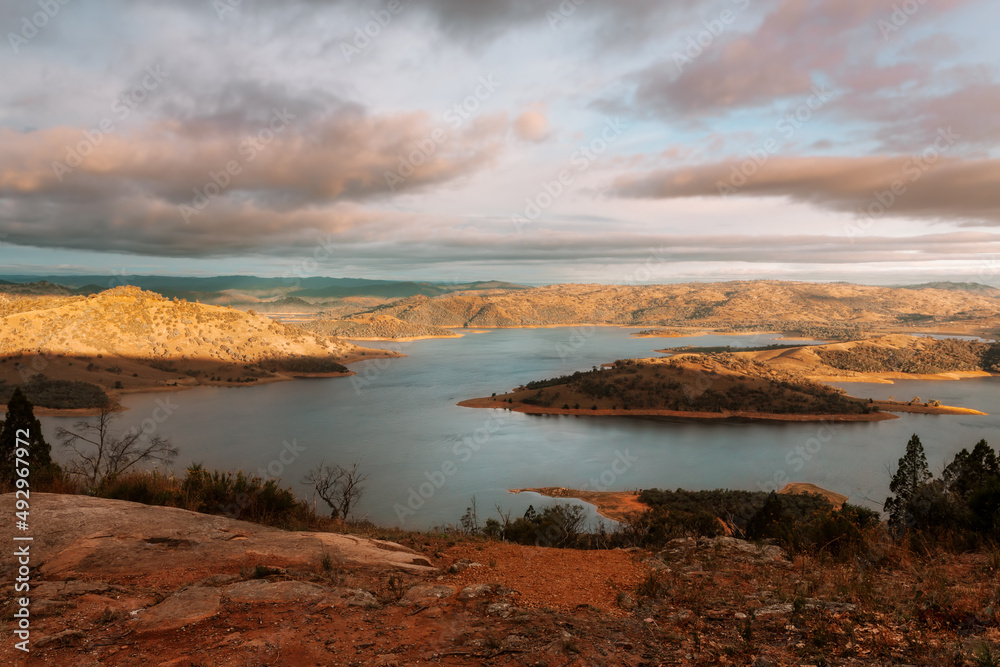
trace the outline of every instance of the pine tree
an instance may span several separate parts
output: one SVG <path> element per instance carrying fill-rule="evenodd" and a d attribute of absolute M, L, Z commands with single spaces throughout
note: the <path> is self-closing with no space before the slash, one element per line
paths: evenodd
<path fill-rule="evenodd" d="M 971 453 L 963 448 L 943 471 L 943 479 L 949 491 L 959 498 L 966 500 L 976 491 L 997 480 L 1000 476 L 1000 462 L 994 452 L 985 439 L 977 443 Z"/>
<path fill-rule="evenodd" d="M 6 417 L 0 428 L 0 483 L 12 485 L 16 482 L 15 466 L 19 435 L 22 443 L 27 442 L 28 458 L 30 465 L 29 479 L 33 486 L 36 482 L 50 479 L 59 468 L 51 460 L 51 448 L 44 438 L 39 420 L 34 416 L 32 404 L 26 398 L 19 387 L 16 387 L 8 403 Z M 26 430 L 28 437 L 24 438 Z"/>
<path fill-rule="evenodd" d="M 921 441 L 915 433 L 908 442 L 905 455 L 898 462 L 898 468 L 890 484 L 890 491 L 895 495 L 886 499 L 883 510 L 889 512 L 889 524 L 895 528 L 913 527 L 915 517 L 913 504 L 918 497 L 918 493 L 932 478 Z"/>

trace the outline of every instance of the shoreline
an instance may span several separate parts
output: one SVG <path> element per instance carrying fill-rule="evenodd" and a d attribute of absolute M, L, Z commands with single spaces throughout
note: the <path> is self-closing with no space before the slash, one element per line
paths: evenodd
<path fill-rule="evenodd" d="M 673 419 L 692 420 L 745 421 L 777 422 L 876 422 L 900 418 L 890 413 L 896 411 L 876 412 L 868 414 L 831 414 L 827 415 L 762 413 L 743 411 L 733 411 L 720 413 L 655 409 L 649 410 L 576 409 L 572 408 L 567 409 L 533 406 L 520 403 L 507 403 L 496 398 L 491 397 L 464 400 L 456 404 L 461 407 L 504 409 L 525 414 L 544 415 L 634 417 L 663 417 Z M 961 408 L 954 408 L 958 410 L 966 410 Z M 944 412 L 940 414 L 954 414 Z"/>
<path fill-rule="evenodd" d="M 339 337 L 343 340 L 350 342 L 399 342 L 401 343 L 435 339 L 450 339 L 461 338 L 465 334 L 456 334 L 452 335 L 430 335 L 403 337 Z"/>
<path fill-rule="evenodd" d="M 534 493 L 548 498 L 570 500 L 576 500 L 594 507 L 598 515 L 608 520 L 620 522 L 633 512 L 641 513 L 651 508 L 639 500 L 640 491 L 596 491 L 559 487 L 538 487 L 532 488 L 507 489 L 510 494 Z M 807 493 L 820 495 L 827 499 L 837 510 L 849 500 L 848 496 L 829 490 L 807 482 L 789 482 L 776 493 L 790 495 Z"/>
<path fill-rule="evenodd" d="M 572 500 L 577 500 L 595 507 L 597 514 L 606 519 L 619 522 L 632 512 L 642 512 L 650 508 L 638 500 L 639 491 L 592 491 L 558 487 L 540 487 L 538 488 L 508 489 L 508 493 L 516 494 L 527 493 L 535 493 L 545 497 Z"/>

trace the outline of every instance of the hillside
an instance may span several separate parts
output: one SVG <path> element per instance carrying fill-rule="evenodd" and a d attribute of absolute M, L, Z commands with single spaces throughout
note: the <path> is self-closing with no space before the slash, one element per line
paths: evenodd
<path fill-rule="evenodd" d="M 9 385 L 23 383 L 39 373 L 51 379 L 86 382 L 111 391 L 131 391 L 200 384 L 254 383 L 301 374 L 349 374 L 343 364 L 369 356 L 384 356 L 393 354 L 358 347 L 335 338 L 302 330 L 254 313 L 175 300 L 133 287 L 120 287 L 89 297 L 12 299 L 0 303 L 0 376 Z"/>
<path fill-rule="evenodd" d="M 358 340 L 413 340 L 423 338 L 456 337 L 461 336 L 455 331 L 439 327 L 410 323 L 385 315 L 371 317 L 357 316 L 341 320 L 318 319 L 302 324 L 302 329 L 325 335 Z"/>
<path fill-rule="evenodd" d="M 753 360 L 795 375 L 821 381 L 867 381 L 886 382 L 892 379 L 923 378 L 945 379 L 981 375 L 1000 371 L 1000 344 L 950 339 L 942 340 L 926 337 L 895 334 L 858 341 L 747 352 L 735 352 L 736 356 Z"/>
<path fill-rule="evenodd" d="M 1000 297 L 943 289 L 909 289 L 862 286 L 842 283 L 824 284 L 773 281 L 743 281 L 739 282 L 636 286 L 592 285 L 558 285 L 522 290 L 479 294 L 466 292 L 434 297 L 416 296 L 376 307 L 371 311 L 418 324 L 449 327 L 511 327 L 588 324 L 635 326 L 707 327 L 725 331 L 777 330 L 802 332 L 807 335 L 831 328 L 843 330 L 906 330 L 930 327 L 962 326 L 980 331 L 1000 326 Z"/>
<path fill-rule="evenodd" d="M 701 418 L 738 417 L 743 418 L 804 420 L 835 417 L 855 421 L 872 421 L 893 418 L 872 409 L 866 402 L 848 397 L 841 391 L 736 355 L 724 353 L 705 355 L 677 355 L 673 357 L 617 361 L 604 370 L 596 369 L 556 378 L 531 382 L 516 390 L 486 399 L 476 399 L 458 404 L 467 407 L 511 407 L 517 411 L 568 414 L 673 416 Z"/>
<path fill-rule="evenodd" d="M 671 357 L 619 360 L 601 370 L 584 371 L 561 377 L 530 382 L 511 392 L 459 402 L 459 406 L 483 408 L 506 408 L 528 413 L 594 415 L 634 415 L 712 418 L 729 417 L 796 420 L 818 419 L 825 415 L 856 421 L 871 421 L 892 418 L 881 411 L 947 414 L 983 414 L 972 409 L 940 405 L 935 401 L 871 401 L 845 396 L 843 391 L 821 383 L 833 381 L 889 382 L 893 379 L 953 379 L 988 375 L 1000 371 L 1000 345 L 950 339 L 945 340 L 896 334 L 860 341 L 814 346 L 769 347 L 747 351 L 659 350 Z"/>
<path fill-rule="evenodd" d="M 983 646 L 996 647 L 995 552 L 949 552 L 935 545 L 914 552 L 873 538 L 867 548 L 835 558 L 828 553 L 789 553 L 769 541 L 754 543 L 728 537 L 682 536 L 648 548 L 574 550 L 514 544 L 451 532 L 404 533 L 385 528 L 391 542 L 351 534 L 284 531 L 221 517 L 102 498 L 32 493 L 32 515 L 46 518 L 34 528 L 30 597 L 30 655 L 16 651 L 10 622 L 18 599 L 9 586 L 1 597 L 6 639 L 0 646 L 2 664 L 211 666 L 276 665 L 660 665 L 983 665 Z M 0 495 L 0 530 L 14 531 L 14 496 Z M 14 580 L 13 558 L 3 563 L 5 579 Z"/>

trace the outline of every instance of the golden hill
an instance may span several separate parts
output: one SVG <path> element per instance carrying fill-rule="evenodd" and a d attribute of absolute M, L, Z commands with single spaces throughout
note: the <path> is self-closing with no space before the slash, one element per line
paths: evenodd
<path fill-rule="evenodd" d="M 375 308 L 370 313 L 386 314 L 408 322 L 442 327 L 507 327 L 591 324 L 638 326 L 706 326 L 718 329 L 751 330 L 760 327 L 784 330 L 815 329 L 831 325 L 899 329 L 920 325 L 945 324 L 952 321 L 987 323 L 995 326 L 1000 318 L 1000 298 L 953 290 L 889 288 L 836 283 L 809 283 L 774 281 L 739 281 L 735 282 L 637 286 L 568 284 L 486 294 L 458 293 L 435 297 L 415 296 Z"/>
<path fill-rule="evenodd" d="M 198 384 L 250 383 L 307 374 L 349 374 L 342 364 L 368 357 L 395 355 L 378 350 L 368 350 L 329 336 L 302 330 L 251 312 L 168 299 L 135 287 L 119 287 L 90 297 L 10 299 L 0 306 L 0 380 L 9 385 L 24 383 L 38 373 L 51 379 L 80 381 L 94 384 L 106 390 L 129 391 Z"/>
<path fill-rule="evenodd" d="M 354 316 L 343 319 L 317 319 L 302 325 L 303 329 L 322 334 L 358 340 L 413 340 L 423 338 L 458 337 L 461 335 L 446 328 L 407 322 L 388 315 L 376 315 L 374 316 Z"/>
<path fill-rule="evenodd" d="M 535 381 L 508 393 L 461 402 L 465 407 L 508 408 L 524 412 L 547 414 L 637 415 L 710 418 L 729 417 L 794 420 L 819 419 L 827 416 L 856 421 L 867 421 L 891 418 L 880 411 L 950 414 L 984 414 L 975 410 L 941 405 L 936 401 L 869 401 L 846 396 L 843 391 L 820 383 L 827 381 L 889 382 L 893 379 L 954 379 L 989 375 L 1000 368 L 1000 345 L 951 339 L 945 340 L 896 334 L 855 342 L 735 352 L 676 351 L 669 357 L 617 361 L 606 370 L 584 371 L 553 379 Z"/>
<path fill-rule="evenodd" d="M 591 415 L 636 415 L 699 418 L 740 418 L 796 421 L 833 418 L 854 421 L 873 421 L 892 417 L 872 410 L 866 402 L 846 396 L 843 391 L 780 370 L 750 359 L 724 353 L 720 354 L 685 354 L 672 357 L 617 361 L 604 370 L 595 369 L 557 378 L 532 382 L 509 393 L 460 403 L 466 407 L 508 407 L 522 412 Z"/>
<path fill-rule="evenodd" d="M 957 340 L 942 340 L 926 337 L 893 334 L 864 340 L 784 349 L 738 352 L 735 356 L 752 360 L 794 375 L 820 381 L 845 381 L 888 382 L 894 379 L 955 379 L 965 377 L 986 376 L 1000 368 L 1000 347 L 996 344 Z"/>

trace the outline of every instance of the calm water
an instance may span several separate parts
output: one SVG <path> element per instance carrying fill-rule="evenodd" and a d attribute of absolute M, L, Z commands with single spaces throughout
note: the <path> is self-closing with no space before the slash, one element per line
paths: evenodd
<path fill-rule="evenodd" d="M 769 489 L 789 481 L 810 482 L 849 495 L 853 501 L 879 507 L 887 494 L 890 473 L 912 433 L 920 434 L 935 472 L 959 449 L 985 438 L 1000 446 L 1000 417 L 910 415 L 888 422 L 834 426 L 819 424 L 719 424 L 627 418 L 536 416 L 456 407 L 457 401 L 504 391 L 526 382 L 583 369 L 620 358 L 656 355 L 651 350 L 684 345 L 765 345 L 774 342 L 773 336 L 709 336 L 685 339 L 629 338 L 629 329 L 610 328 L 502 329 L 451 339 L 377 345 L 403 350 L 406 358 L 355 363 L 356 378 L 313 379 L 242 388 L 201 388 L 179 393 L 129 396 L 119 426 L 125 429 L 164 413 L 155 409 L 165 402 L 174 413 L 155 426 L 157 434 L 169 437 L 181 450 L 176 470 L 197 461 L 211 468 L 273 473 L 309 499 L 312 495 L 299 481 L 318 462 L 347 464 L 359 459 L 370 476 L 357 514 L 381 523 L 421 528 L 457 521 L 474 494 L 483 520 L 497 502 L 519 514 L 531 503 L 541 506 L 549 502 L 531 494 L 511 495 L 505 489 L 544 486 L 584 487 L 617 490 L 654 487 Z M 989 412 L 1000 412 L 1000 377 L 954 382 L 899 382 L 893 385 L 842 384 L 855 396 L 936 399 Z M 47 437 L 55 444 L 54 429 L 73 420 L 42 418 Z"/>

